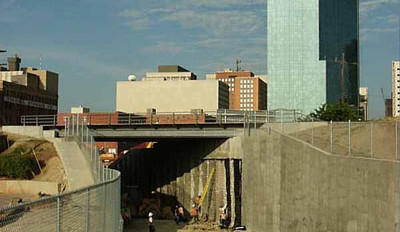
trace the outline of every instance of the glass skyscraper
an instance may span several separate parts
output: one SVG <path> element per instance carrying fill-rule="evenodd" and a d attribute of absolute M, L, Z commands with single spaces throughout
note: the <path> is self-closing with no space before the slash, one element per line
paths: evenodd
<path fill-rule="evenodd" d="M 358 28 L 358 0 L 267 0 L 267 62 L 268 84 L 268 110 L 284 108 L 289 109 L 300 109 L 306 115 L 325 103 L 337 103 L 344 99 L 347 103 L 358 106 L 359 71 L 358 40 L 359 35 Z M 344 54 L 345 61 L 344 70 L 344 88 L 342 88 L 342 54 Z"/>

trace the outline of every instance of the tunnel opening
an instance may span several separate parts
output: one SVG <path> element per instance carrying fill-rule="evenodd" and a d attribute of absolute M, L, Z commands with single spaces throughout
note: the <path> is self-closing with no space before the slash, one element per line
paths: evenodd
<path fill-rule="evenodd" d="M 121 159 L 109 166 L 121 171 L 121 192 L 128 204 L 132 215 L 136 217 L 145 217 L 150 210 L 159 218 L 173 219 L 173 208 L 180 203 L 185 208 L 185 216 L 189 219 L 191 207 L 195 198 L 202 195 L 205 186 L 212 169 L 216 169 L 201 209 L 203 216 L 209 221 L 219 221 L 219 207 L 226 204 L 228 211 L 228 216 L 231 226 L 241 225 L 241 205 L 242 177 L 241 168 L 242 162 L 241 158 L 233 157 L 230 152 L 228 139 L 166 139 L 156 141 L 151 149 L 133 149 L 126 153 Z"/>

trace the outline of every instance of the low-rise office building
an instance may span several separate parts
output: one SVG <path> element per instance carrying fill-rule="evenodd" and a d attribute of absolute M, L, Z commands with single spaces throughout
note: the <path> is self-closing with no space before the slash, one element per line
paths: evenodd
<path fill-rule="evenodd" d="M 117 82 L 116 89 L 116 111 L 127 113 L 136 113 L 147 112 L 148 109 L 154 109 L 158 112 L 188 112 L 194 110 L 192 109 L 207 111 L 216 111 L 219 109 L 228 109 L 229 107 L 228 85 L 216 80 L 189 80 L 187 81 L 123 81 Z"/>
<path fill-rule="evenodd" d="M 8 69 L 3 68 L 0 72 L 0 125 L 17 125 L 21 123 L 21 116 L 26 115 L 53 115 L 57 114 L 58 106 L 58 74 L 44 70 L 37 70 L 31 67 L 20 69 L 20 65 L 21 59 L 17 56 L 8 59 Z"/>

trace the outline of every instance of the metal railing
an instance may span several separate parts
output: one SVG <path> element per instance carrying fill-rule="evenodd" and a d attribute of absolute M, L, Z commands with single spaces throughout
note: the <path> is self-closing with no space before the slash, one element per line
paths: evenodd
<path fill-rule="evenodd" d="M 120 172 L 111 169 L 103 168 L 99 158 L 99 154 L 97 149 L 91 132 L 83 119 L 75 118 L 71 118 L 66 121 L 65 127 L 69 129 L 65 139 L 72 139 L 76 141 L 85 155 L 87 160 L 93 169 L 94 184 L 83 188 L 52 196 L 46 197 L 32 201 L 4 207 L 0 209 L 0 231 L 88 231 L 122 231 L 122 222 L 120 214 Z"/>
<path fill-rule="evenodd" d="M 183 112 L 168 112 L 146 113 L 124 114 L 126 113 L 98 113 L 76 114 L 41 115 L 27 115 L 21 117 L 21 124 L 25 126 L 37 126 L 41 125 L 46 126 L 64 126 L 67 120 L 73 116 L 83 118 L 88 125 L 140 125 L 175 124 L 179 125 L 188 124 L 232 124 L 255 123 L 259 124 L 262 123 L 285 120 L 285 118 L 292 117 L 298 117 L 302 114 L 295 110 L 265 111 L 243 111 L 223 109 L 216 111 L 209 111 L 205 112 L 201 111 Z"/>

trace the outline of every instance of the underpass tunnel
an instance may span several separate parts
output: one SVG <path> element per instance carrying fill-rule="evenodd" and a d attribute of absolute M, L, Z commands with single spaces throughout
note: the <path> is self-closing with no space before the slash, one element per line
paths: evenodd
<path fill-rule="evenodd" d="M 110 167 L 121 171 L 122 181 L 122 187 L 121 192 L 127 194 L 132 214 L 136 216 L 145 216 L 149 210 L 154 211 L 159 218 L 171 219 L 175 204 L 182 204 L 188 217 L 195 197 L 201 196 L 211 170 L 215 167 L 215 172 L 211 180 L 208 191 L 201 209 L 203 215 L 207 217 L 209 221 L 218 221 L 220 206 L 226 204 L 231 225 L 240 225 L 241 213 L 241 170 L 242 162 L 240 149 L 236 149 L 239 141 L 230 139 L 157 139 L 152 148 L 131 150 Z"/>

